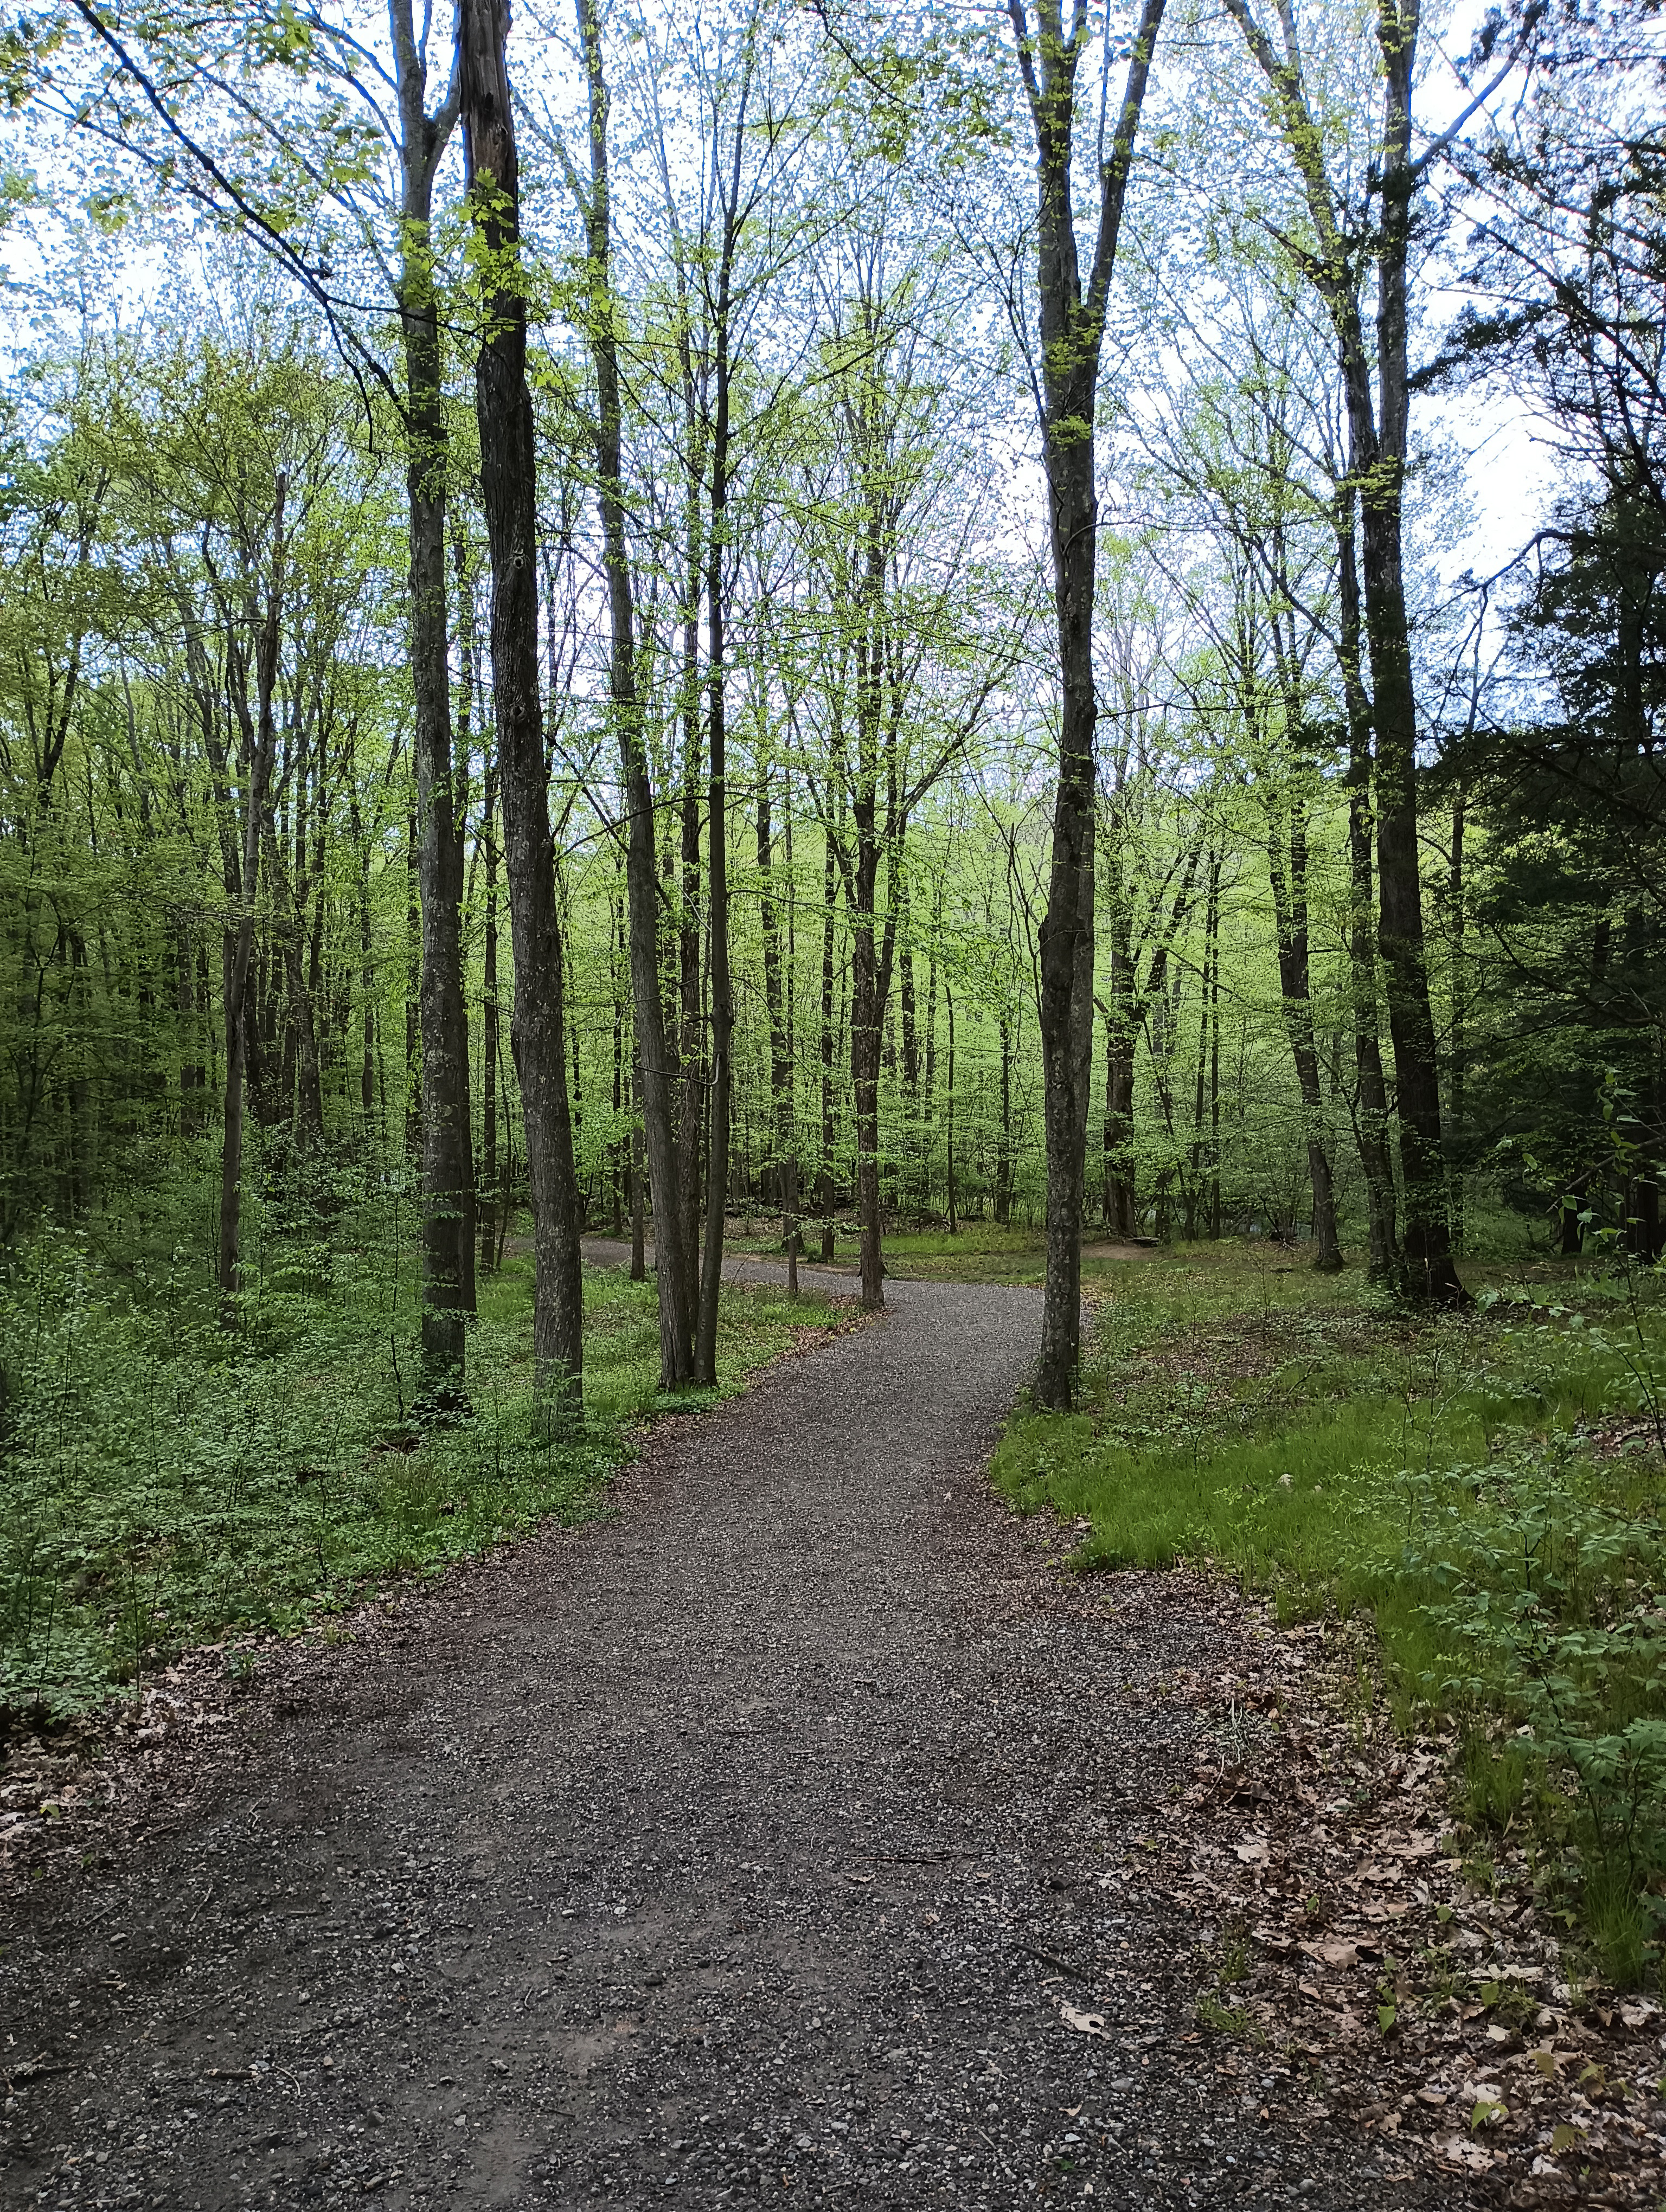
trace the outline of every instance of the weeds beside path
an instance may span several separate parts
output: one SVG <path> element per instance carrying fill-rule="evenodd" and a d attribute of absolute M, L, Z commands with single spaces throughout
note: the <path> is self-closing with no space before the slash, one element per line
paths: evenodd
<path fill-rule="evenodd" d="M 209 1641 L 295 1632 L 526 1532 L 550 1516 L 571 1522 L 594 1510 L 636 1426 L 660 1407 L 658 1325 L 652 1284 L 631 1284 L 619 1270 L 587 1271 L 583 1432 L 562 1441 L 533 1438 L 531 1258 L 517 1250 L 480 1283 L 480 1313 L 469 1327 L 469 1419 L 451 1424 L 422 1419 L 413 1402 L 419 1364 L 411 1289 L 397 1271 L 348 1246 L 315 1261 L 310 1275 L 281 1271 L 246 1298 L 240 1332 L 227 1335 L 214 1301 L 179 1279 L 115 1279 L 86 1244 L 66 1239 L 38 1249 L 0 1291 L 0 1746 L 159 1682 L 182 1652 Z M 771 1280 L 725 1286 L 716 1341 L 720 1398 L 830 1316 L 825 1291 L 790 1304 Z M 14 1771 L 0 1782 L 0 1864 L 31 1835 L 35 1811 Z"/>

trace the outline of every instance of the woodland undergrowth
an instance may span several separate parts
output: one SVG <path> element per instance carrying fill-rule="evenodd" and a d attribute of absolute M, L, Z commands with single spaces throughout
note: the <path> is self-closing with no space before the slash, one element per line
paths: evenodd
<path fill-rule="evenodd" d="M 1079 1570 L 1212 1563 L 1273 1600 L 1284 1623 L 1336 1612 L 1372 1622 L 1396 1719 L 1408 1734 L 1434 1729 L 1458 1746 L 1452 1784 L 1456 1834 L 1480 1878 L 1506 1836 L 1533 1849 L 1546 1910 L 1590 1949 L 1595 1969 L 1622 1986 L 1660 1983 L 1666 1948 L 1666 1307 L 1658 1277 L 1617 1255 L 1578 1275 L 1488 1273 L 1468 1314 L 1420 1321 L 1369 1293 L 1358 1273 L 1322 1279 L 1274 1255 L 1194 1249 L 1120 1269 L 1097 1304 L 1093 1354 L 1078 1414 L 1014 1419 L 996 1455 L 995 1479 L 1017 1504 L 1075 1518 Z"/>
<path fill-rule="evenodd" d="M 155 1251 L 135 1267 L 104 1257 L 96 1232 L 44 1236 L 16 1257 L 0 1293 L 0 1726 L 58 1721 L 159 1670 L 183 1649 L 222 1635 L 293 1630 L 378 1591 L 392 1578 L 434 1571 L 553 1516 L 573 1520 L 594 1509 L 607 1476 L 630 1454 L 630 1430 L 661 1407 L 654 1285 L 630 1283 L 622 1270 L 586 1272 L 585 1423 L 570 1441 L 540 1442 L 533 1428 L 531 1261 L 514 1255 L 479 1282 L 479 1316 L 469 1324 L 466 1415 L 441 1425 L 420 1415 L 410 1210 L 386 1198 L 358 1207 L 309 1233 L 268 1232 L 234 1331 L 225 1329 L 202 1269 Z M 827 1315 L 825 1300 L 726 1285 L 719 1327 L 719 1396 Z"/>

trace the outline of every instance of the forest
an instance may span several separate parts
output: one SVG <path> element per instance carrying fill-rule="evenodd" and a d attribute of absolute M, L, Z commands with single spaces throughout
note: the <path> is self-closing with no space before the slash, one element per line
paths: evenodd
<path fill-rule="evenodd" d="M 1436 15 L 1408 0 L 881 9 L 783 0 L 459 0 L 454 24 L 427 8 L 76 0 L 6 27 L 0 605 L 0 1705 L 17 1726 L 61 1722 L 208 1638 L 300 1624 L 595 1500 L 639 1425 L 885 1303 L 890 1275 L 1035 1282 L 1040 1348 L 995 1474 L 1012 1498 L 1082 1516 L 1084 1566 L 1213 1557 L 1290 1608 L 1370 1603 L 1402 1711 L 1447 1712 L 1476 1830 L 1539 1819 L 1619 1979 L 1653 1973 L 1666 1874 L 1660 1178 L 1666 1150 L 1666 155 L 1659 20 L 1641 0 L 1522 0 Z M 1260 1304 L 1265 1359 L 1153 1379 L 1149 1347 Z M 736 1253 L 775 1262 L 780 1281 L 724 1279 Z"/>

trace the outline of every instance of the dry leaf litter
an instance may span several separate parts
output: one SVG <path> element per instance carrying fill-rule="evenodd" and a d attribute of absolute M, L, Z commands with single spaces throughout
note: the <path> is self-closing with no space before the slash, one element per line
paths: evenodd
<path fill-rule="evenodd" d="M 1278 2050 L 1311 2082 L 1317 2103 L 1379 2140 L 1399 2171 L 1435 2167 L 1483 2183 L 1486 2198 L 1511 2205 L 1656 2205 L 1666 2184 L 1666 2021 L 1654 2000 L 1582 1983 L 1541 1912 L 1526 1853 L 1507 1841 L 1495 1855 L 1493 1894 L 1474 1887 L 1457 1853 L 1448 1788 L 1454 1746 L 1443 1737 L 1404 1741 L 1361 1692 L 1373 1656 L 1365 1631 L 1335 1620 L 1278 1628 L 1267 1608 L 1230 1594 L 1216 1601 L 1223 1632 L 1236 1637 L 1231 1666 L 1176 1669 L 1164 1694 L 1214 1716 L 1213 1741 L 1112 1881 L 1162 1892 L 1189 1908 L 1215 1979 L 1200 2002 L 1203 2031 L 1245 2054 Z M 1115 1605 L 1122 1615 L 1167 1601 L 1150 1577 L 1117 1577 Z"/>

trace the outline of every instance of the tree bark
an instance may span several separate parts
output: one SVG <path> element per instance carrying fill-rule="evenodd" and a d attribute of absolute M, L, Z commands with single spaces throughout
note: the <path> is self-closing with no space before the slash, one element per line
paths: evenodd
<path fill-rule="evenodd" d="M 460 94 L 471 210 L 489 268 L 487 326 L 475 371 L 483 494 L 492 568 L 491 660 L 516 988 L 511 1038 L 521 1091 L 535 1251 L 533 1349 L 539 1427 L 547 1434 L 574 1429 L 582 1412 L 582 1306 L 579 1208 L 564 1064 L 563 959 L 557 913 L 540 695 L 535 435 L 526 365 L 526 315 L 520 268 L 518 162 L 504 47 L 508 27 L 507 0 L 461 0 L 459 14 Z"/>
<path fill-rule="evenodd" d="M 952 1237 L 958 1233 L 954 1148 L 955 1129 L 955 1110 L 956 1048 L 954 1005 L 952 988 L 945 976 L 945 991 L 947 1025 L 947 1056 L 945 1103 L 945 1157 L 947 1231 Z"/>
<path fill-rule="evenodd" d="M 1377 1287 L 1399 1289 L 1401 1279 L 1396 1194 L 1389 1147 L 1387 1091 L 1381 1054 L 1375 935 L 1371 921 L 1374 902 L 1371 800 L 1371 709 L 1363 679 L 1361 610 L 1354 549 L 1352 489 L 1344 489 L 1337 501 L 1340 650 L 1349 743 L 1348 800 L 1350 872 L 1349 957 L 1357 1095 L 1356 1139 L 1366 1188 L 1368 1218 L 1367 1280 Z"/>
<path fill-rule="evenodd" d="M 1465 836 L 1466 824 L 1465 795 L 1461 785 L 1453 802 L 1448 892 L 1450 939 L 1450 1221 L 1454 1251 L 1462 1253 L 1465 1238 L 1465 1141 L 1468 1032 L 1468 984 L 1466 931 Z"/>
<path fill-rule="evenodd" d="M 1312 1199 L 1314 1231 L 1317 1248 L 1313 1265 L 1321 1273 L 1338 1273 L 1344 1265 L 1337 1224 L 1332 1164 L 1323 1131 L 1323 1103 L 1311 1004 L 1308 890 L 1308 846 L 1304 803 L 1299 794 L 1269 811 L 1268 854 L 1274 911 L 1283 1018 L 1294 1065 L 1301 1102 Z"/>
<path fill-rule="evenodd" d="M 609 106 L 595 0 L 577 0 L 577 21 L 586 72 L 591 176 L 587 192 L 570 179 L 586 226 L 591 286 L 591 348 L 598 387 L 596 453 L 610 617 L 610 700 L 620 748 L 628 820 L 626 871 L 635 1022 L 645 1143 L 653 1195 L 662 1389 L 685 1388 L 693 1374 L 693 1315 L 688 1298 L 674 1110 L 677 1083 L 661 995 L 654 800 L 635 675 L 634 603 L 626 539 L 622 453 L 622 408 L 611 267 L 607 126 Z"/>
<path fill-rule="evenodd" d="M 503 1194 L 499 1150 L 497 1071 L 501 1052 L 501 998 L 498 970 L 499 919 L 498 757 L 495 737 L 488 739 L 483 779 L 481 835 L 484 864 L 482 1006 L 482 1079 L 483 1132 L 479 1218 L 480 1267 L 488 1273 L 496 1267 L 497 1218 Z"/>
<path fill-rule="evenodd" d="M 730 387 L 730 293 L 737 240 L 733 191 L 730 191 L 717 271 L 717 314 L 714 318 L 714 419 L 713 422 L 713 503 L 706 554 L 706 963 L 710 977 L 710 1093 L 706 1108 L 706 1247 L 699 1275 L 699 1324 L 695 1331 L 695 1382 L 711 1390 L 717 1383 L 717 1302 L 723 1285 L 723 1218 L 728 1211 L 728 1128 L 734 1035 L 734 1000 L 728 962 L 728 701 L 726 697 L 726 580 L 722 562 L 728 559 L 728 455 Z M 746 95 L 741 95 L 741 115 L 734 128 L 734 165 L 739 169 Z"/>
<path fill-rule="evenodd" d="M 1106 1226 L 1113 1236 L 1131 1240 L 1138 1232 L 1136 1172 L 1133 1148 L 1134 1131 L 1134 1054 L 1139 1023 L 1134 1000 L 1134 954 L 1128 919 L 1119 902 L 1113 905 L 1110 927 L 1109 992 L 1104 1008 L 1104 1210 Z"/>
<path fill-rule="evenodd" d="M 775 1194 L 782 1215 L 782 1237 L 789 1272 L 789 1288 L 796 1293 L 797 1212 L 797 1175 L 793 1112 L 793 1079 L 781 967 L 779 907 L 773 868 L 774 843 L 768 765 L 761 771 L 757 804 L 757 843 L 766 1014 L 769 1041 L 769 1155 Z"/>
<path fill-rule="evenodd" d="M 1086 288 L 1079 271 L 1071 180 L 1077 70 L 1088 36 L 1086 10 L 1076 8 L 1067 33 L 1058 0 L 1038 0 L 1033 37 L 1023 0 L 1007 0 L 1037 143 L 1043 457 L 1046 474 L 1061 688 L 1060 751 L 1047 909 L 1040 930 L 1040 1018 L 1047 1164 L 1047 1258 L 1036 1403 L 1045 1410 L 1070 1410 L 1079 1360 L 1081 1239 L 1087 1070 L 1091 1038 L 1096 701 L 1091 650 L 1097 545 L 1094 416 L 1107 304 L 1136 131 L 1165 0 L 1145 0 L 1114 138 L 1098 172 L 1098 228 Z"/>
<path fill-rule="evenodd" d="M 821 1073 L 821 1148 L 817 1200 L 821 1216 L 820 1259 L 829 1264 L 835 1259 L 833 1158 L 835 1147 L 834 1066 L 836 1054 L 834 1029 L 836 894 L 835 854 L 830 825 L 824 823 L 824 889 L 819 1036 Z"/>
<path fill-rule="evenodd" d="M 707 455 L 706 419 L 697 385 L 686 316 L 681 335 L 685 481 L 681 689 L 683 736 L 681 784 L 677 987 L 682 1071 L 678 1137 L 679 1201 L 685 1304 L 692 1323 L 699 1304 L 701 1141 L 706 1115 L 708 1066 L 702 993 L 701 865 L 701 773 L 703 747 L 699 657 L 700 611 L 704 586 L 702 504 Z"/>
<path fill-rule="evenodd" d="M 217 1264 L 221 1325 L 234 1329 L 238 1322 L 237 1297 L 240 1287 L 240 1207 L 246 1076 L 248 1053 L 249 994 L 260 855 L 269 833 L 270 794 L 277 748 L 274 703 L 285 580 L 287 477 L 281 472 L 276 480 L 271 572 L 262 622 L 253 641 L 256 711 L 252 719 L 243 711 L 246 797 L 233 890 L 238 906 L 238 921 L 224 939 L 222 989 L 226 1069 Z M 240 682 L 244 671 L 228 632 L 228 681 Z"/>
<path fill-rule="evenodd" d="M 461 1389 L 465 1366 L 465 1314 L 473 1268 L 468 1234 L 472 1171 L 459 909 L 461 891 L 453 804 L 447 591 L 446 571 L 447 438 L 438 307 L 434 285 L 430 225 L 433 179 L 457 112 L 453 94 L 435 118 L 425 112 L 425 70 L 410 30 L 408 0 L 397 0 L 404 35 L 396 27 L 402 161 L 401 257 L 398 295 L 404 357 L 413 708 L 413 763 L 417 802 L 420 966 L 423 1390 L 439 1406 Z"/>
<path fill-rule="evenodd" d="M 631 1281 L 646 1281 L 646 1220 L 645 1151 L 640 1114 L 641 1076 L 634 1072 L 630 1139 Z"/>

